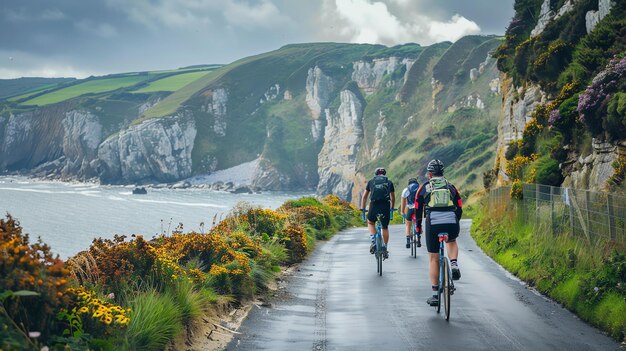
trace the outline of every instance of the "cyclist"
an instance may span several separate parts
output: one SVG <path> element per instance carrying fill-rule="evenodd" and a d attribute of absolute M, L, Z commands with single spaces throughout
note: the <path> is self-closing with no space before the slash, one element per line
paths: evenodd
<path fill-rule="evenodd" d="M 452 278 L 457 281 L 461 275 L 457 261 L 458 255 L 458 245 L 456 241 L 460 230 L 459 222 L 462 215 L 462 200 L 458 190 L 444 178 L 444 164 L 439 160 L 433 160 L 428 163 L 427 174 L 429 181 L 421 186 L 417 193 L 415 203 L 416 219 L 421 232 L 422 217 L 425 217 L 425 230 L 427 249 L 429 253 L 429 275 L 431 280 L 434 296 L 427 299 L 427 303 L 435 307 L 438 303 L 437 293 L 438 289 L 439 261 L 438 253 L 439 249 L 438 233 L 448 233 L 448 239 L 446 246 L 452 272 Z"/>
<path fill-rule="evenodd" d="M 370 198 L 369 211 L 367 216 L 368 226 L 372 243 L 370 247 L 370 253 L 374 254 L 375 250 L 374 236 L 376 233 L 375 223 L 380 215 L 384 245 L 383 250 L 383 257 L 388 258 L 387 244 L 389 239 L 388 225 L 390 220 L 391 211 L 394 207 L 395 203 L 395 191 L 393 183 L 386 177 L 386 170 L 380 167 L 375 170 L 375 176 L 368 182 L 364 193 L 361 200 L 361 210 L 363 213 L 363 217 L 365 217 L 365 207 L 368 196 L 371 194 Z"/>
<path fill-rule="evenodd" d="M 414 203 L 417 192 L 419 188 L 419 184 L 417 178 L 409 178 L 407 187 L 403 191 L 401 197 L 401 207 L 400 212 L 406 223 L 406 248 L 410 248 L 410 241 L 412 233 L 413 228 L 413 217 L 415 212 L 415 208 Z M 418 235 L 417 247 L 421 247 L 421 235 Z"/>

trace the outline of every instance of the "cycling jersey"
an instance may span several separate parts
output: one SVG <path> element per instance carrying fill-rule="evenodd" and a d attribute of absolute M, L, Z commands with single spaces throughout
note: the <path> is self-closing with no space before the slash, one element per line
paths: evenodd
<path fill-rule="evenodd" d="M 447 185 L 451 195 L 453 205 L 445 208 L 429 208 L 428 203 L 431 190 L 430 187 L 430 182 L 426 182 L 421 186 L 416 195 L 415 204 L 415 216 L 418 228 L 422 228 L 422 218 L 426 219 L 426 226 L 425 230 L 428 252 L 437 253 L 439 248 L 438 239 L 438 234 L 444 232 L 448 233 L 448 241 L 454 241 L 458 236 L 460 228 L 459 224 L 462 214 L 462 200 L 459 192 L 454 185 L 448 183 Z"/>

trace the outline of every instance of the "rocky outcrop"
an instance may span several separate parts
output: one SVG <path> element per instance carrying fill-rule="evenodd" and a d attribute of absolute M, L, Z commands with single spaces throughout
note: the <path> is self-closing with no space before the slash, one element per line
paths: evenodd
<path fill-rule="evenodd" d="M 497 155 L 504 155 L 508 146 L 511 141 L 521 139 L 524 128 L 531 119 L 531 114 L 539 103 L 545 103 L 546 99 L 546 95 L 541 91 L 540 87 L 532 84 L 525 88 L 518 88 L 514 86 L 510 78 L 504 76 L 500 79 L 503 96 L 502 110 L 498 128 L 498 136 Z M 500 173 L 497 178 L 502 181 L 508 181 L 508 177 L 504 172 L 506 160 L 502 157 L 498 157 Z"/>
<path fill-rule="evenodd" d="M 285 173 L 281 172 L 273 165 L 271 161 L 265 158 L 260 158 L 253 173 L 252 182 L 252 187 L 267 190 L 272 190 L 276 191 L 281 190 L 285 190 L 286 186 L 291 183 L 291 179 Z"/>
<path fill-rule="evenodd" d="M 312 136 L 315 141 L 319 140 L 322 136 L 324 125 L 324 118 L 320 118 L 324 110 L 328 105 L 331 99 L 331 96 L 335 88 L 335 83 L 329 76 L 325 75 L 321 69 L 317 66 L 308 70 L 308 74 L 306 82 L 306 95 L 305 99 L 312 116 L 313 120 L 311 123 L 311 132 Z"/>
<path fill-rule="evenodd" d="M 88 178 L 92 178 L 97 176 L 96 167 L 96 160 L 98 151 L 98 147 L 103 138 L 102 131 L 102 127 L 95 115 L 85 111 L 74 110 L 67 113 L 62 122 L 64 132 L 62 148 L 65 159 L 65 165 L 61 171 L 61 176 L 65 178 L 76 176 L 81 179 Z"/>
<path fill-rule="evenodd" d="M 334 89 L 334 81 L 322 71 L 320 67 L 316 66 L 309 69 L 306 82 L 306 102 L 309 109 L 314 120 L 318 120 L 320 117 L 323 110 L 327 107 Z"/>
<path fill-rule="evenodd" d="M 353 67 L 352 80 L 356 82 L 359 88 L 363 90 L 368 95 L 376 92 L 385 75 L 391 74 L 402 66 L 406 67 L 404 78 L 406 81 L 406 73 L 415 61 L 416 60 L 406 58 L 402 59 L 397 57 L 390 57 L 386 58 L 375 59 L 371 61 L 357 61 L 353 63 Z"/>
<path fill-rule="evenodd" d="M 213 117 L 213 132 L 219 136 L 226 136 L 227 121 L 226 118 L 227 111 L 228 93 L 225 88 L 216 88 L 218 89 L 209 90 L 202 95 L 208 97 L 208 102 L 201 107 L 201 112 L 205 112 L 211 114 Z"/>
<path fill-rule="evenodd" d="M 104 182 L 121 183 L 134 183 L 148 181 L 171 182 L 191 176 L 192 165 L 191 154 L 196 134 L 195 120 L 188 113 L 180 113 L 173 116 L 157 119 L 149 119 L 138 125 L 133 126 L 108 139 L 101 144 L 98 151 L 100 177 Z"/>
<path fill-rule="evenodd" d="M 65 179 L 87 179 L 97 176 L 95 160 L 99 143 L 102 139 L 102 127 L 97 117 L 88 111 L 71 109 L 71 106 L 61 104 L 47 108 L 37 110 L 16 115 L 11 115 L 7 118 L 0 118 L 0 171 L 22 171 L 39 176 L 50 176 Z"/>
<path fill-rule="evenodd" d="M 261 104 L 271 101 L 276 100 L 280 95 L 280 85 L 277 83 L 269 87 L 268 89 L 260 99 L 259 102 Z"/>
<path fill-rule="evenodd" d="M 563 6 L 556 12 L 552 10 L 550 4 L 552 0 L 545 0 L 542 4 L 538 21 L 535 27 L 531 32 L 531 37 L 541 34 L 550 21 L 555 20 L 559 18 L 574 8 L 573 0 L 567 0 Z"/>
<path fill-rule="evenodd" d="M 355 93 L 349 90 L 343 90 L 340 94 L 341 103 L 336 114 L 326 111 L 327 123 L 324 136 L 324 143 L 318 158 L 319 183 L 317 189 L 318 194 L 334 194 L 349 201 L 353 200 L 353 189 L 356 178 L 357 160 L 363 137 L 363 127 L 362 122 L 364 103 Z"/>
<path fill-rule="evenodd" d="M 595 139 L 592 140 L 592 152 L 590 155 L 580 156 L 574 159 L 569 159 L 561 165 L 562 171 L 566 176 L 562 186 L 598 191 L 603 190 L 609 177 L 614 174 L 613 162 L 618 159 L 618 146 L 614 144 Z"/>
<path fill-rule="evenodd" d="M 610 0 L 598 0 L 598 11 L 591 11 L 587 12 L 585 18 L 586 22 L 586 26 L 587 34 L 591 32 L 603 18 L 609 14 L 614 3 Z"/>
<path fill-rule="evenodd" d="M 373 146 L 371 150 L 371 157 L 376 158 L 380 157 L 384 153 L 383 142 L 387 139 L 385 139 L 388 133 L 388 130 L 385 122 L 385 115 L 379 110 L 379 121 L 376 128 L 375 133 L 375 137 Z"/>

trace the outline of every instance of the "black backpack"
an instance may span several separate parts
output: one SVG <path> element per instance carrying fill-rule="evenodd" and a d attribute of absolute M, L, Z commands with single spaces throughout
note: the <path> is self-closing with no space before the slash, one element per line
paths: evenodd
<path fill-rule="evenodd" d="M 419 189 L 419 183 L 412 183 L 408 185 L 409 194 L 407 198 L 407 202 L 409 205 L 413 205 L 414 204 L 417 192 Z"/>
<path fill-rule="evenodd" d="M 385 176 L 376 176 L 373 180 L 373 185 L 371 191 L 371 195 L 370 199 L 372 202 L 383 201 L 389 201 L 390 197 L 390 187 L 388 178 Z"/>

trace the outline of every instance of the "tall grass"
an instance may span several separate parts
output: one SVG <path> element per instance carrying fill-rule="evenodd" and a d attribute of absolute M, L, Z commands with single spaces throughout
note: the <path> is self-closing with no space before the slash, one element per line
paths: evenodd
<path fill-rule="evenodd" d="M 188 323 L 199 317 L 210 305 L 209 296 L 204 294 L 198 289 L 195 288 L 193 283 L 186 279 L 178 279 L 175 283 L 167 288 L 166 296 L 169 296 L 179 308 L 183 322 Z"/>
<path fill-rule="evenodd" d="M 497 208 L 490 211 L 485 207 L 476 215 L 472 229 L 472 235 L 480 247 L 504 267 L 542 292 L 553 298 L 588 322 L 605 330 L 617 340 L 624 340 L 626 333 L 626 252 L 624 247 L 598 238 L 591 240 L 585 237 L 573 237 L 569 233 L 553 232 L 549 225 L 536 227 L 528 223 L 515 203 L 505 209 Z"/>
<path fill-rule="evenodd" d="M 158 293 L 156 290 L 151 290 L 137 296 L 130 304 L 132 311 L 131 319 L 126 333 L 128 350 L 142 351 L 163 350 L 168 343 L 182 330 L 183 313 L 179 305 L 172 299 L 171 295 Z"/>

